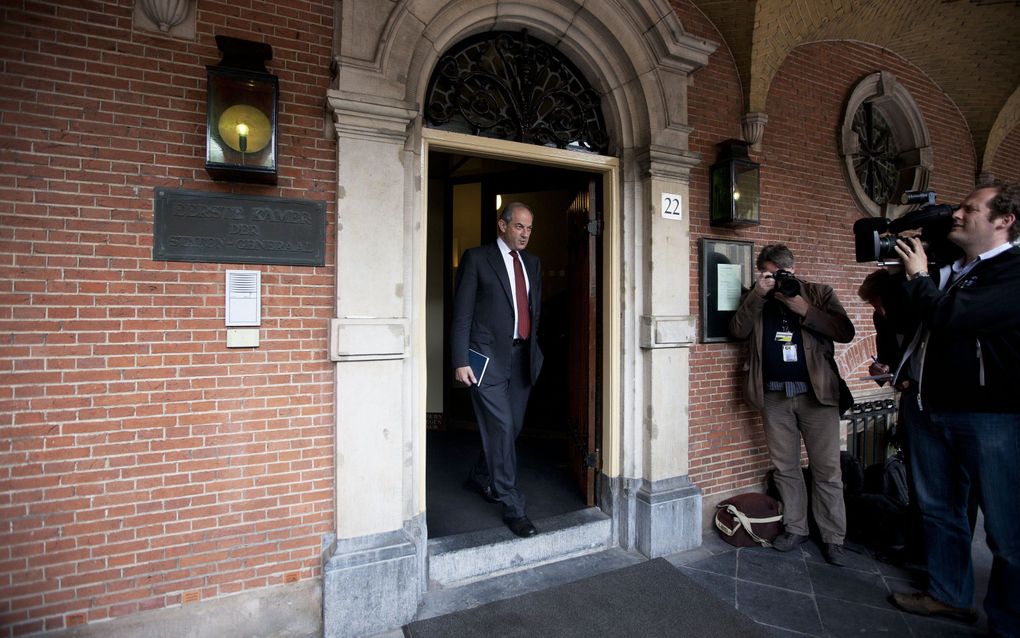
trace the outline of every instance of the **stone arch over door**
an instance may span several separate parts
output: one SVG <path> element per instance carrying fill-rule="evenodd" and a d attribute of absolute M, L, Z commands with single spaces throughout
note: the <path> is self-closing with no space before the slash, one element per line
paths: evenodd
<path fill-rule="evenodd" d="M 566 55 L 600 94 L 610 140 L 609 152 L 620 164 L 612 234 L 606 237 L 612 256 L 611 275 L 622 299 L 614 323 L 614 380 L 613 449 L 604 452 L 602 507 L 612 515 L 614 541 L 653 557 L 700 544 L 700 492 L 687 480 L 687 348 L 693 341 L 696 326 L 689 314 L 689 280 L 689 214 L 676 221 L 657 213 L 663 192 L 687 198 L 689 171 L 700 159 L 688 151 L 687 96 L 692 73 L 705 65 L 716 44 L 688 36 L 667 0 L 533 0 L 510 3 L 493 0 L 338 0 L 334 82 L 326 97 L 335 122 L 338 165 L 336 316 L 330 322 L 330 352 L 336 364 L 336 531 L 324 543 L 323 601 L 326 635 L 362 635 L 398 626 L 412 617 L 426 586 L 424 516 L 424 250 L 425 175 L 421 107 L 431 74 L 441 54 L 463 39 L 489 30 L 522 30 Z M 372 592 L 362 601 L 351 591 Z"/>

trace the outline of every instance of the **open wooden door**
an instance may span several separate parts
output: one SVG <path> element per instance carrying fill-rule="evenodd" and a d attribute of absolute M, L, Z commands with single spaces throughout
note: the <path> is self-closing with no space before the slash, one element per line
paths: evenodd
<path fill-rule="evenodd" d="M 569 385 L 568 394 L 569 462 L 588 505 L 595 505 L 595 476 L 601 462 L 597 436 L 597 408 L 599 404 L 600 382 L 598 335 L 598 238 L 601 232 L 598 179 L 592 178 L 571 204 L 568 211 L 569 338 L 568 343 L 568 367 Z"/>

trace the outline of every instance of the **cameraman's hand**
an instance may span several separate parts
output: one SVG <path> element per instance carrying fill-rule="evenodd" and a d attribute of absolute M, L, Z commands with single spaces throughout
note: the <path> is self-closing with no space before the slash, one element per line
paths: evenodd
<path fill-rule="evenodd" d="M 915 237 L 906 237 L 897 240 L 895 249 L 901 260 L 905 269 L 908 279 L 919 272 L 927 271 L 928 263 L 928 259 L 924 249 L 919 238 Z"/>
<path fill-rule="evenodd" d="M 811 305 L 800 295 L 792 297 L 788 297 L 777 292 L 775 298 L 786 305 L 793 313 L 805 318 Z"/>
<path fill-rule="evenodd" d="M 766 271 L 759 272 L 759 276 L 754 289 L 759 296 L 764 297 L 768 295 L 772 291 L 775 286 L 775 280 L 772 274 Z"/>

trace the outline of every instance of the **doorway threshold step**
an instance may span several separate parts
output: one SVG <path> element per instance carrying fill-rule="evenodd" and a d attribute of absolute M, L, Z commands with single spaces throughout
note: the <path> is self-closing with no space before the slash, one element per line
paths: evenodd
<path fill-rule="evenodd" d="M 529 568 L 550 562 L 607 550 L 612 546 L 611 519 L 596 507 L 534 521 L 540 533 L 528 538 L 518 538 L 504 527 L 433 539 L 428 542 L 428 565 L 430 588 L 458 586 L 476 580 Z"/>
<path fill-rule="evenodd" d="M 615 547 L 610 549 L 553 562 L 452 587 L 431 589 L 426 592 L 414 620 L 422 620 L 471 608 L 536 591 L 540 591 L 642 562 L 648 559 L 636 552 Z"/>

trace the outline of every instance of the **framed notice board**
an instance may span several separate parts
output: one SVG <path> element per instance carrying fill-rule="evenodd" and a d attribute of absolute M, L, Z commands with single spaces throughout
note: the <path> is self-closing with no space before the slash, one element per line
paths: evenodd
<path fill-rule="evenodd" d="M 750 289 L 754 281 L 754 247 L 753 242 L 723 240 L 707 238 L 700 238 L 699 271 L 701 342 L 722 342 L 735 340 L 729 335 L 728 325 L 738 307 L 743 294 Z"/>

